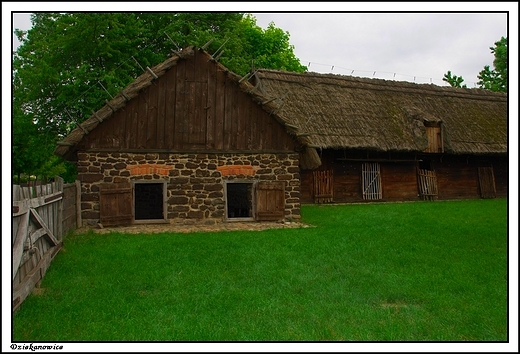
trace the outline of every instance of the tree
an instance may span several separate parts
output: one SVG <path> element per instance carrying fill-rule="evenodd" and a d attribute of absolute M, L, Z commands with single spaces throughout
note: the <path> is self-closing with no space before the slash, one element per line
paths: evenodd
<path fill-rule="evenodd" d="M 490 47 L 491 53 L 493 53 L 495 57 L 493 63 L 494 68 L 492 71 L 489 65 L 486 65 L 482 71 L 477 75 L 479 79 L 478 84 L 480 89 L 481 88 L 497 92 L 508 92 L 508 60 L 507 37 L 502 37 L 499 41 L 495 42 L 495 47 Z M 461 85 L 464 80 L 461 76 L 452 75 L 451 71 L 447 71 L 442 80 L 447 82 L 454 87 L 461 87 L 466 88 L 466 85 Z"/>
<path fill-rule="evenodd" d="M 461 76 L 452 75 L 451 71 L 449 71 L 444 75 L 443 80 L 444 81 L 448 82 L 452 87 L 467 88 L 467 86 L 462 84 L 464 80 Z"/>
<path fill-rule="evenodd" d="M 490 47 L 491 52 L 493 53 L 495 58 L 493 62 L 494 70 L 491 70 L 487 64 L 478 76 L 479 80 L 478 83 L 480 87 L 497 92 L 508 92 L 508 47 L 507 38 L 503 37 L 499 41 L 495 42 L 495 47 Z"/>
<path fill-rule="evenodd" d="M 128 13 L 38 13 L 31 16 L 33 27 L 27 32 L 14 30 L 21 44 L 13 56 L 13 170 L 17 173 L 29 173 L 46 168 L 44 162 L 50 161 L 55 143 L 86 119 L 108 99 L 116 94 L 143 72 L 143 68 L 155 65 L 163 61 L 173 52 L 191 45 L 200 47 L 212 40 L 206 49 L 210 54 L 220 50 L 220 61 L 231 70 L 240 75 L 248 74 L 252 66 L 301 72 L 306 70 L 295 56 L 289 41 L 289 34 L 271 24 L 265 31 L 257 25 L 254 17 L 239 13 Z M 46 157 L 40 159 L 40 153 Z"/>

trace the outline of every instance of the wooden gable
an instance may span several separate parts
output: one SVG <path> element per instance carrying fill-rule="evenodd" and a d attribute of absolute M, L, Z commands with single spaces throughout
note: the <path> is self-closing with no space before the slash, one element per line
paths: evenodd
<path fill-rule="evenodd" d="M 117 110 L 88 134 L 83 136 L 75 150 L 114 151 L 138 152 L 147 151 L 182 152 L 197 151 L 231 152 L 274 151 L 294 151 L 295 141 L 286 131 L 284 126 L 266 112 L 248 93 L 241 90 L 236 81 L 230 79 L 224 67 L 214 62 L 208 54 L 202 51 L 195 51 L 194 56 L 180 60 L 149 86 L 141 90 L 138 95 L 127 102 L 125 106 Z"/>

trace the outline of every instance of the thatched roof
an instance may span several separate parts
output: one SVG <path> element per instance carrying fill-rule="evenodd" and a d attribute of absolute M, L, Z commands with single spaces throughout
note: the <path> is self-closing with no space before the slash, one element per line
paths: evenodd
<path fill-rule="evenodd" d="M 290 124 L 298 127 L 298 135 L 307 137 L 310 147 L 341 149 L 348 148 L 384 151 L 423 152 L 427 146 L 427 138 L 425 132 L 425 124 L 442 122 L 445 152 L 456 154 L 483 154 L 507 152 L 507 94 L 492 92 L 480 89 L 466 89 L 375 79 L 360 78 L 330 74 L 304 73 L 295 73 L 271 70 L 258 70 L 255 75 L 257 88 L 267 97 L 284 97 L 282 106 L 277 113 Z"/>

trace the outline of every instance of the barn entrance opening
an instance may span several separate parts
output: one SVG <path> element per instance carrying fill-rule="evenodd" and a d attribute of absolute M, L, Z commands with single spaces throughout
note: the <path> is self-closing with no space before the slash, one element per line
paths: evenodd
<path fill-rule="evenodd" d="M 254 216 L 253 207 L 253 182 L 226 182 L 226 215 L 228 220 L 253 220 Z"/>
<path fill-rule="evenodd" d="M 135 220 L 161 220 L 165 219 L 164 212 L 164 183 L 136 183 L 134 186 L 134 190 Z"/>

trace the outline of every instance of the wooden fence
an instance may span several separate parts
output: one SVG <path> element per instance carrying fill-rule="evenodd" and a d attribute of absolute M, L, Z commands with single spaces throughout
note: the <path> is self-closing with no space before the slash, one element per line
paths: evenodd
<path fill-rule="evenodd" d="M 50 264 L 62 246 L 63 236 L 81 225 L 81 213 L 77 211 L 80 205 L 79 198 L 79 181 L 71 184 L 64 184 L 62 178 L 56 178 L 55 182 L 43 185 L 38 185 L 30 187 L 22 187 L 18 185 L 13 185 L 12 208 L 12 291 L 12 307 L 13 311 L 17 310 L 21 304 L 34 288 L 38 287 Z"/>

